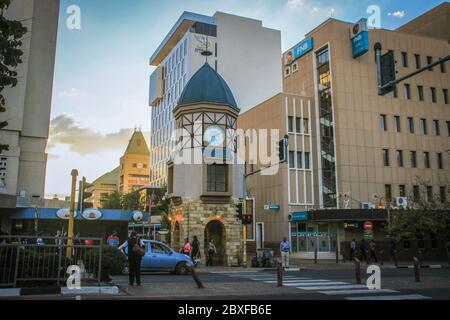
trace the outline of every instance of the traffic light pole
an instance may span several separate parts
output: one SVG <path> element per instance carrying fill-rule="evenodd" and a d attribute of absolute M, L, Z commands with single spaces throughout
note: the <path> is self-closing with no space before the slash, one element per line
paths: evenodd
<path fill-rule="evenodd" d="M 450 55 L 440 59 L 439 60 L 428 65 L 418 69 L 413 72 L 401 77 L 397 79 L 384 84 L 382 82 L 381 69 L 382 71 L 381 62 L 381 53 L 382 47 L 380 43 L 376 43 L 374 49 L 375 49 L 375 53 L 377 68 L 378 89 L 378 93 L 381 95 L 384 90 L 394 86 L 399 83 L 416 75 L 428 70 L 449 60 L 450 60 Z"/>
<path fill-rule="evenodd" d="M 67 246 L 66 255 L 69 260 L 72 256 L 72 252 L 74 227 L 74 218 L 75 204 L 76 182 L 78 174 L 78 172 L 75 168 L 71 173 L 72 179 L 71 191 L 70 206 L 69 218 L 68 229 L 68 235 Z"/>

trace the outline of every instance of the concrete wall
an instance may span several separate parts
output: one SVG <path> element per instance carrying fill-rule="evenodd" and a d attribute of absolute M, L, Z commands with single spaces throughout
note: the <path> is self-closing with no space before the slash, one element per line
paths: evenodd
<path fill-rule="evenodd" d="M 261 21 L 241 17 L 218 12 L 214 15 L 217 20 L 218 62 L 218 72 L 227 82 L 235 97 L 237 103 L 240 108 L 242 113 L 273 96 L 282 90 L 281 69 L 281 32 L 263 27 Z"/>
<path fill-rule="evenodd" d="M 55 56 L 59 10 L 59 0 L 40 1 L 32 0 L 14 0 L 6 14 L 10 19 L 24 20 L 23 24 L 28 28 L 28 32 L 23 41 L 23 62 L 18 69 L 19 84 L 14 88 L 9 88 L 5 90 L 7 112 L 2 114 L 1 117 L 8 120 L 9 124 L 5 129 L 0 132 L 0 143 L 10 145 L 10 151 L 5 151 L 2 155 L 7 157 L 6 190 L 4 194 L 15 196 L 22 190 L 26 191 L 28 195 L 39 195 L 42 199 L 44 195 L 45 177 L 47 156 L 45 152 L 46 144 L 49 132 L 49 127 Z"/>

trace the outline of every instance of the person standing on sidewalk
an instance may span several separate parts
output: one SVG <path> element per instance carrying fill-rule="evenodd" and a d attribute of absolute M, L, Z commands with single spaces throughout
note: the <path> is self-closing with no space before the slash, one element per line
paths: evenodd
<path fill-rule="evenodd" d="M 289 268 L 289 264 L 290 252 L 291 246 L 289 240 L 288 242 L 286 237 L 284 237 L 283 240 L 280 245 L 280 249 L 282 260 L 282 266 L 284 269 Z"/>
<path fill-rule="evenodd" d="M 364 237 L 361 241 L 360 246 L 360 261 L 364 261 L 367 260 L 367 256 L 366 251 L 367 249 L 365 240 Z"/>
<path fill-rule="evenodd" d="M 215 255 L 217 251 L 214 243 L 214 239 L 210 239 L 210 241 L 208 245 L 208 259 L 206 265 L 209 266 L 213 266 L 213 261 L 214 255 Z"/>
<path fill-rule="evenodd" d="M 397 249 L 395 240 L 391 239 L 391 240 L 389 244 L 389 249 L 391 262 L 394 262 L 395 260 L 396 251 Z"/>
<path fill-rule="evenodd" d="M 191 246 L 191 257 L 195 265 L 197 265 L 198 261 L 200 258 L 200 243 L 197 236 L 194 236 L 193 239 Z"/>
<path fill-rule="evenodd" d="M 378 263 L 378 262 L 376 254 L 376 244 L 374 240 L 371 240 L 369 244 L 370 258 L 371 259 L 372 259 L 376 262 L 374 263 Z"/>
<path fill-rule="evenodd" d="M 141 263 L 143 255 L 138 252 L 139 249 L 144 250 L 146 244 L 142 240 L 137 238 L 137 233 L 133 231 L 130 235 L 126 242 L 122 244 L 118 249 L 121 250 L 127 248 L 128 263 L 129 275 L 129 285 L 133 286 L 136 280 L 137 286 L 141 286 Z M 135 248 L 137 245 L 139 248 Z"/>
<path fill-rule="evenodd" d="M 187 239 L 186 237 L 185 242 L 183 246 L 183 253 L 188 256 L 190 256 L 191 251 L 191 247 L 188 237 Z"/>
<path fill-rule="evenodd" d="M 356 246 L 356 240 L 357 239 L 353 238 L 350 244 L 350 261 L 353 261 L 355 256 Z"/>

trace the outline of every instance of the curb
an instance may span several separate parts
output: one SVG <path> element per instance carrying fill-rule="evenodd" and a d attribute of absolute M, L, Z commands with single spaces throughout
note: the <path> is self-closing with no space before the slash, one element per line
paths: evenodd
<path fill-rule="evenodd" d="M 401 266 L 386 266 L 383 268 L 394 269 L 414 269 L 414 265 L 405 265 Z M 444 267 L 441 265 L 423 265 L 422 264 L 421 269 L 440 269 Z"/>
<path fill-rule="evenodd" d="M 23 296 L 46 295 L 57 295 L 59 294 L 67 296 L 68 295 L 91 295 L 95 294 L 100 295 L 119 295 L 119 290 L 118 286 L 109 286 L 107 287 L 83 287 L 80 289 L 70 289 L 66 287 L 60 287 L 38 288 L 24 288 L 4 289 L 0 289 L 0 298 L 17 297 Z"/>

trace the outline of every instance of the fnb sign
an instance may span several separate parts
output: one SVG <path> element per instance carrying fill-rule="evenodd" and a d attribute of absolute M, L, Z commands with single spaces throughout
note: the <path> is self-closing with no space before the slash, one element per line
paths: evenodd
<path fill-rule="evenodd" d="M 301 42 L 291 50 L 288 51 L 285 55 L 284 59 L 285 65 L 289 65 L 293 63 L 296 60 L 300 58 L 312 50 L 313 50 L 314 46 L 314 41 L 312 37 L 306 39 Z"/>

